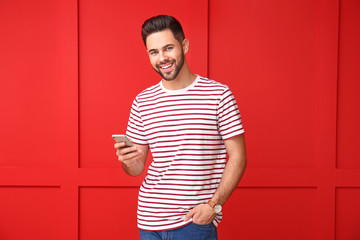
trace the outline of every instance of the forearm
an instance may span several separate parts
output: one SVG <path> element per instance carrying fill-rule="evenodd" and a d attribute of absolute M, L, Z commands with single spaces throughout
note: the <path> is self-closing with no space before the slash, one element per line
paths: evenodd
<path fill-rule="evenodd" d="M 245 171 L 247 163 L 246 153 L 245 138 L 243 134 L 224 141 L 228 154 L 229 158 L 224 170 L 222 178 L 216 191 L 212 199 L 212 201 L 218 204 L 222 205 L 225 203 L 237 186 Z"/>
<path fill-rule="evenodd" d="M 235 156 L 233 159 L 229 158 L 228 162 L 225 167 L 223 175 L 218 187 L 212 199 L 215 203 L 222 205 L 226 202 L 236 188 L 242 177 L 245 171 L 247 162 L 246 160 L 246 156 L 245 155 L 240 157 L 235 158 Z"/>
<path fill-rule="evenodd" d="M 142 160 L 136 160 L 130 165 L 126 165 L 123 161 L 122 166 L 123 169 L 128 175 L 133 176 L 137 176 L 141 174 L 144 170 L 144 164 L 141 163 Z"/>

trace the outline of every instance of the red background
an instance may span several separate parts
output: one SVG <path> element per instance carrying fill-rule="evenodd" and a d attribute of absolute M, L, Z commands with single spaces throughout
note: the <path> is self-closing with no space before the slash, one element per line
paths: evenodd
<path fill-rule="evenodd" d="M 359 128 L 360 78 L 360 0 L 250 0 L 147 1 L 75 0 L 0 0 L 0 122 L 1 126 L 0 151 L 0 240 L 32 239 L 64 239 L 68 240 L 115 239 L 138 239 L 136 220 L 137 191 L 143 177 L 131 178 L 124 173 L 115 155 L 111 133 L 124 133 L 132 100 L 141 90 L 159 81 L 159 76 L 152 70 L 140 36 L 140 26 L 146 18 L 159 14 L 172 14 L 180 20 L 190 41 L 189 63 L 192 71 L 230 85 L 238 102 L 246 131 L 248 167 L 243 179 L 224 208 L 224 219 L 219 228 L 220 239 L 281 239 L 360 240 L 360 167 Z"/>

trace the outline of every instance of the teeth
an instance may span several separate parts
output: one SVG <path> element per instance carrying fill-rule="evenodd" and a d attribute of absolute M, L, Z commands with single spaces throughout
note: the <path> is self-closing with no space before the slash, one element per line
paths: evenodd
<path fill-rule="evenodd" d="M 170 65 L 172 64 L 162 67 L 162 69 L 166 69 L 172 66 Z"/>

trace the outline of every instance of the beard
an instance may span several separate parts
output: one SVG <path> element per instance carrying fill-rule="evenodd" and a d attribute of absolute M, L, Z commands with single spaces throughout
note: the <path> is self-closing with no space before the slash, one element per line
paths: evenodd
<path fill-rule="evenodd" d="M 175 80 L 178 75 L 184 64 L 184 61 L 185 57 L 183 51 L 182 51 L 180 60 L 178 61 L 180 62 L 176 62 L 176 60 L 170 60 L 163 62 L 159 63 L 162 65 L 167 64 L 169 63 L 174 65 L 174 69 L 170 72 L 165 72 L 167 73 L 162 72 L 160 67 L 158 63 L 156 66 L 157 67 L 153 69 L 165 80 L 168 81 Z"/>

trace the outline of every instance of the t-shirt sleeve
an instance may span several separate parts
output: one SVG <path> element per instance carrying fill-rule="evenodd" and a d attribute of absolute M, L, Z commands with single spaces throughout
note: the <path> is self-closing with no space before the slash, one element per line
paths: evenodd
<path fill-rule="evenodd" d="M 244 133 L 244 129 L 243 127 L 241 118 L 237 103 L 230 89 L 226 87 L 226 89 L 223 93 L 219 103 L 217 114 L 218 114 L 218 127 L 220 134 L 224 140 L 226 140 Z"/>
<path fill-rule="evenodd" d="M 148 144 L 141 116 L 139 109 L 137 100 L 135 99 L 133 102 L 130 113 L 127 128 L 126 135 L 131 139 L 133 143 L 141 145 L 146 145 Z"/>

